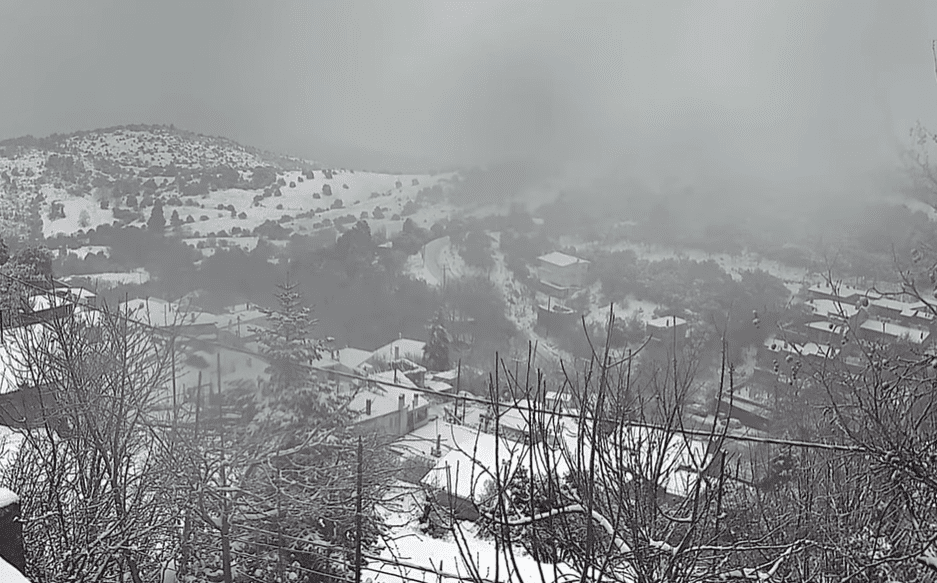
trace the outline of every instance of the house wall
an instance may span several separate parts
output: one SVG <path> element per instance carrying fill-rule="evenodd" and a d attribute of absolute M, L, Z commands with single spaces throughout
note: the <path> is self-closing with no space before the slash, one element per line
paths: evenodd
<path fill-rule="evenodd" d="M 584 283 L 588 267 L 588 262 L 582 261 L 566 266 L 562 267 L 542 261 L 539 261 L 538 274 L 540 279 L 557 285 L 561 287 L 581 287 Z"/>
<path fill-rule="evenodd" d="M 355 425 L 355 430 L 362 433 L 370 433 L 375 432 L 401 436 L 427 424 L 429 420 L 428 410 L 429 404 L 423 400 L 420 406 L 414 408 L 406 407 L 381 416 L 374 416 L 359 420 Z M 409 415 L 412 411 L 412 427 L 409 423 Z"/>

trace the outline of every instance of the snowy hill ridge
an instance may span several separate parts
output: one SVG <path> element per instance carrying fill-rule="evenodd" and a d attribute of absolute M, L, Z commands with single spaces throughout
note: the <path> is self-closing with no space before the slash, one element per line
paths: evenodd
<path fill-rule="evenodd" d="M 448 177 L 441 175 L 408 175 L 325 168 L 315 162 L 247 147 L 227 138 L 209 136 L 162 125 L 129 125 L 36 138 L 28 136 L 0 141 L 0 237 L 18 240 L 46 240 L 52 247 L 62 246 L 48 240 L 58 235 L 79 236 L 101 226 L 144 226 L 157 200 L 163 203 L 169 234 L 184 238 L 204 238 L 236 232 L 242 237 L 252 236 L 261 224 L 273 238 L 286 238 L 290 232 L 302 231 L 310 235 L 366 218 L 390 232 L 399 230 L 403 217 L 416 213 L 416 200 Z M 179 218 L 169 224 L 173 214 Z"/>
<path fill-rule="evenodd" d="M 317 168 L 315 163 L 242 145 L 227 138 L 206 135 L 162 125 L 127 125 L 63 134 L 56 134 L 43 138 L 26 136 L 0 141 L 0 159 L 31 158 L 30 153 L 43 152 L 72 156 L 94 166 L 94 160 L 105 159 L 125 167 L 143 169 L 153 166 L 175 166 L 181 168 L 224 166 L 235 168 L 252 168 L 258 166 L 274 166 L 282 169 Z"/>

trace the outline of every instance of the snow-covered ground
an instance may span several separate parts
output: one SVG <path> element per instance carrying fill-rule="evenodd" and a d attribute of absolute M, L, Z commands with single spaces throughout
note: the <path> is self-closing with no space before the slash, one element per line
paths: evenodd
<path fill-rule="evenodd" d="M 130 272 L 108 272 L 77 275 L 72 277 L 84 280 L 90 280 L 93 285 L 99 285 L 102 287 L 109 287 L 122 284 L 143 284 L 150 280 L 150 275 L 145 268 L 139 268 Z"/>
<path fill-rule="evenodd" d="M 406 583 L 410 580 L 455 582 L 473 572 L 488 580 L 494 580 L 497 568 L 499 581 L 519 581 L 540 580 L 539 571 L 542 567 L 546 582 L 555 581 L 553 565 L 540 564 L 519 548 L 514 549 L 518 572 L 506 549 L 497 553 L 493 541 L 480 537 L 476 526 L 468 521 L 460 523 L 462 550 L 468 549 L 469 561 L 463 556 L 452 532 L 441 538 L 434 538 L 421 532 L 418 520 L 425 499 L 422 491 L 415 486 L 399 482 L 385 493 L 384 518 L 391 527 L 391 533 L 384 541 L 385 547 L 378 556 L 382 560 L 371 560 L 362 577 L 378 583 Z M 574 572 L 566 565 L 557 565 L 557 574 L 571 576 Z"/>
<path fill-rule="evenodd" d="M 439 286 L 443 284 L 443 280 L 453 280 L 470 275 L 475 275 L 476 271 L 468 266 L 459 254 L 457 250 L 452 247 L 450 238 L 446 236 L 429 242 L 424 247 L 423 253 L 409 256 L 404 270 L 415 278 L 424 281 L 433 286 Z"/>
<path fill-rule="evenodd" d="M 614 314 L 616 320 L 627 320 L 637 316 L 641 321 L 646 322 L 653 318 L 653 312 L 661 306 L 652 302 L 639 300 L 630 295 L 622 302 L 618 302 L 614 304 Z M 607 323 L 609 312 L 609 303 L 603 304 L 593 304 L 592 308 L 586 316 L 587 323 Z"/>
<path fill-rule="evenodd" d="M 610 252 L 631 250 L 641 259 L 649 261 L 659 261 L 669 259 L 685 258 L 695 261 L 714 261 L 735 279 L 740 279 L 742 271 L 759 270 L 766 271 L 787 282 L 797 282 L 812 281 L 806 269 L 790 266 L 752 254 L 738 255 L 731 255 L 723 253 L 709 253 L 698 249 L 688 248 L 678 248 L 623 241 L 610 245 L 592 241 L 586 241 L 576 238 L 567 237 L 561 240 L 560 245 L 594 250 L 599 249 Z"/>

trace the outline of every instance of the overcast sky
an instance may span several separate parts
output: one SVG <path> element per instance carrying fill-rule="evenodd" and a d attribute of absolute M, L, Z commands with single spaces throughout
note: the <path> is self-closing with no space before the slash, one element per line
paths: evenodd
<path fill-rule="evenodd" d="M 645 169 L 677 166 L 709 172 L 730 171 L 766 177 L 795 174 L 831 177 L 882 164 L 907 140 L 908 127 L 919 119 L 937 129 L 937 89 L 930 40 L 937 37 L 937 3 L 922 0 L 646 1 L 481 1 L 340 0 L 264 1 L 82 1 L 2 0 L 0 10 L 0 137 L 39 135 L 131 123 L 167 123 L 317 160 L 353 147 L 459 163 L 478 163 L 513 155 L 547 160 L 606 159 Z"/>

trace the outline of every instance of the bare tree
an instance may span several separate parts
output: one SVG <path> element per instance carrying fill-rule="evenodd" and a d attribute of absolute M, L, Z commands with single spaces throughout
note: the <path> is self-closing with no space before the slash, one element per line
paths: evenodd
<path fill-rule="evenodd" d="M 16 377 L 21 389 L 34 395 L 34 405 L 23 420 L 23 443 L 6 479 L 22 496 L 24 528 L 29 572 L 37 581 L 155 580 L 173 552 L 175 514 L 164 486 L 166 462 L 154 445 L 157 402 L 165 398 L 169 370 L 166 346 L 123 314 L 105 309 L 94 314 L 81 313 L 5 331 L 4 367 Z"/>

